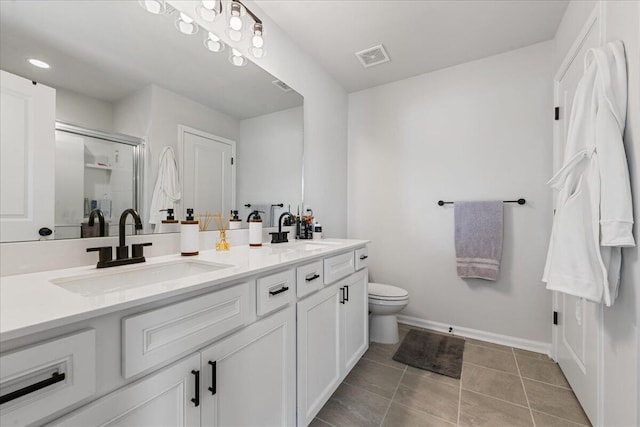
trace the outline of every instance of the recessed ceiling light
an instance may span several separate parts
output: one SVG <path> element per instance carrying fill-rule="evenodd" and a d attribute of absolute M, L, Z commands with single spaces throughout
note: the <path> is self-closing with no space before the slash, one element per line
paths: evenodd
<path fill-rule="evenodd" d="M 31 58 L 27 61 L 31 64 L 39 68 L 48 69 L 50 68 L 50 65 L 47 63 L 41 60 Z"/>

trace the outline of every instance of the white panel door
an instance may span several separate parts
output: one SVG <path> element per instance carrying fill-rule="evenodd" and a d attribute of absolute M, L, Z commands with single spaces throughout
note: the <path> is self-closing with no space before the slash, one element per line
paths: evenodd
<path fill-rule="evenodd" d="M 224 216 L 232 209 L 235 203 L 235 178 L 233 160 L 235 153 L 235 142 L 196 130 L 181 126 L 180 131 L 182 146 L 182 153 L 181 170 L 183 194 L 182 209 L 193 208 L 195 212 L 222 212 Z"/>
<path fill-rule="evenodd" d="M 558 313 L 558 324 L 554 333 L 554 347 L 556 359 L 591 422 L 597 425 L 599 392 L 598 376 L 599 366 L 599 344 L 602 333 L 601 326 L 602 306 L 574 296 L 559 292 L 554 292 L 554 301 L 555 309 Z M 562 165 L 572 103 L 576 88 L 584 72 L 584 57 L 589 48 L 600 46 L 599 25 L 598 17 L 594 13 L 571 49 L 556 76 L 556 104 L 560 109 L 559 119 L 555 125 L 554 170 L 558 170 Z M 558 195 L 554 192 L 554 199 Z"/>
<path fill-rule="evenodd" d="M 198 353 L 114 392 L 52 423 L 51 426 L 88 427 L 94 426 L 133 427 L 200 427 L 200 403 L 197 399 L 202 396 L 196 390 L 196 375 L 200 375 L 200 357 Z"/>
<path fill-rule="evenodd" d="M 369 343 L 368 334 L 368 269 L 364 269 L 354 274 L 343 281 L 339 282 L 339 287 L 344 288 L 343 295 L 343 303 L 341 308 L 342 352 L 342 377 L 344 378 L 351 370 L 366 351 Z"/>
<path fill-rule="evenodd" d="M 225 339 L 202 351 L 202 379 L 201 383 L 202 407 L 202 426 L 256 426 L 295 426 L 295 309 L 290 307 L 255 323 Z"/>
<path fill-rule="evenodd" d="M 332 285 L 299 302 L 297 306 L 298 391 L 298 426 L 307 426 L 330 397 L 341 381 L 340 324 L 340 305 L 339 290 L 337 285 Z"/>
<path fill-rule="evenodd" d="M 44 227 L 54 231 L 54 189 L 55 147 L 54 131 L 55 125 L 55 90 L 41 84 L 35 84 L 31 81 L 0 70 L 0 238 L 1 242 L 32 240 L 40 239 L 39 230 Z"/>

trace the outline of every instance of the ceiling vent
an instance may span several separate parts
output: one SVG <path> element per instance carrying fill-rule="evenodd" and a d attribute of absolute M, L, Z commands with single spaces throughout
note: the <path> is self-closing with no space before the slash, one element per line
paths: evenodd
<path fill-rule="evenodd" d="M 292 88 L 287 85 L 287 84 L 280 80 L 275 80 L 271 82 L 283 91 L 285 92 L 289 92 L 292 91 Z"/>
<path fill-rule="evenodd" d="M 380 64 L 390 61 L 390 59 L 382 44 L 366 49 L 355 53 L 355 54 L 363 66 L 366 68 Z"/>

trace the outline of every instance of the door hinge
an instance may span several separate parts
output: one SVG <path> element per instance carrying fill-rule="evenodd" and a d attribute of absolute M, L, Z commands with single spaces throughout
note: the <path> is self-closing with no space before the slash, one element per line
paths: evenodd
<path fill-rule="evenodd" d="M 555 107 L 554 110 L 554 120 L 557 121 L 559 120 L 560 116 L 560 107 Z"/>
<path fill-rule="evenodd" d="M 558 313 L 559 312 L 555 311 L 553 313 L 553 323 L 554 325 L 558 325 Z"/>
<path fill-rule="evenodd" d="M 234 165 L 234 159 L 235 158 L 231 157 L 231 165 Z"/>

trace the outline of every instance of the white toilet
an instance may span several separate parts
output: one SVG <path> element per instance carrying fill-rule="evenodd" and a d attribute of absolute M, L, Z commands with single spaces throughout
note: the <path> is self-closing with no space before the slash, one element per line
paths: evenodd
<path fill-rule="evenodd" d="M 406 307 L 409 301 L 409 295 L 407 291 L 399 287 L 377 283 L 368 283 L 368 303 L 370 314 L 369 331 L 370 341 L 385 344 L 396 344 L 399 340 L 398 327 L 396 314 Z"/>

